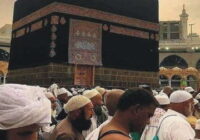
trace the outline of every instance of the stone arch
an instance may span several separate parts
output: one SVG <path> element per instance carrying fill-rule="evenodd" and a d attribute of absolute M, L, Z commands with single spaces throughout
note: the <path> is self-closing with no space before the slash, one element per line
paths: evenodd
<path fill-rule="evenodd" d="M 187 86 L 190 86 L 194 88 L 195 89 L 197 89 L 198 85 L 197 86 L 198 82 L 198 79 L 195 75 L 191 74 L 192 75 L 187 75 Z"/>
<path fill-rule="evenodd" d="M 171 86 L 175 88 L 175 89 L 179 89 L 180 87 L 180 83 L 182 78 L 181 75 L 173 75 L 171 78 Z"/>
<path fill-rule="evenodd" d="M 0 49 L 0 61 L 9 61 L 9 53 L 2 49 Z"/>
<path fill-rule="evenodd" d="M 159 83 L 161 87 L 168 86 L 169 84 L 169 80 L 168 76 L 167 76 L 163 74 L 159 75 Z"/>
<path fill-rule="evenodd" d="M 196 67 L 199 71 L 200 69 L 200 59 L 199 59 L 196 64 Z"/>
<path fill-rule="evenodd" d="M 160 64 L 160 67 L 173 68 L 173 67 L 186 68 L 188 67 L 188 64 L 185 59 L 177 55 L 170 55 L 166 57 L 165 57 Z"/>

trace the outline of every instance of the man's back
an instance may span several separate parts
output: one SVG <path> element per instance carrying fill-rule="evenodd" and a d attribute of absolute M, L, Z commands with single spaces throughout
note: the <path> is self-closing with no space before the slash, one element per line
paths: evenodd
<path fill-rule="evenodd" d="M 141 140 L 152 140 L 156 133 L 157 128 L 158 130 L 159 122 L 160 118 L 166 113 L 166 111 L 160 108 L 156 108 L 155 113 L 154 111 L 154 115 L 150 120 L 150 124 L 146 126 L 141 137 Z"/>
<path fill-rule="evenodd" d="M 114 140 L 114 139 L 121 140 L 131 140 L 130 136 L 126 133 L 122 131 L 118 130 L 110 130 L 104 131 L 107 129 L 103 129 L 105 130 L 101 132 L 99 136 L 99 139 L 97 140 L 109 140 L 113 139 Z"/>
<path fill-rule="evenodd" d="M 194 139 L 195 135 L 195 133 L 191 126 L 190 125 L 185 119 L 185 116 L 175 111 L 169 109 L 166 113 L 160 120 L 160 125 L 161 125 L 158 133 L 159 139 L 164 140 L 187 140 Z"/>

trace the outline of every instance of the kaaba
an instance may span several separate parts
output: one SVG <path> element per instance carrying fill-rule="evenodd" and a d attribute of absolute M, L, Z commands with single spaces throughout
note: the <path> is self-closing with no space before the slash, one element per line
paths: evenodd
<path fill-rule="evenodd" d="M 36 85 L 47 86 L 53 82 L 58 83 L 63 86 L 92 86 L 99 85 L 105 87 L 125 87 L 123 88 L 135 87 L 141 84 L 148 84 L 154 87 L 158 86 L 158 39 L 159 26 L 158 17 L 158 0 L 30 0 L 17 0 L 14 7 L 13 26 L 8 77 L 7 82 Z"/>

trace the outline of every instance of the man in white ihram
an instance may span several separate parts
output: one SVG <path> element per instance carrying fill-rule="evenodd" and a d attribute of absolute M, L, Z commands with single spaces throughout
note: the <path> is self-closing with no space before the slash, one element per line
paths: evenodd
<path fill-rule="evenodd" d="M 140 139 L 141 140 L 152 140 L 155 135 L 159 125 L 159 121 L 161 117 L 165 114 L 169 107 L 170 101 L 168 96 L 164 94 L 158 94 L 160 95 L 156 95 L 155 97 L 159 104 L 159 107 L 157 107 L 154 113 L 153 117 L 150 118 L 150 122 L 145 128 Z"/>
<path fill-rule="evenodd" d="M 171 109 L 168 109 L 168 110 L 162 118 L 160 119 L 159 124 L 160 128 L 158 130 L 157 135 L 159 138 L 159 140 L 193 140 L 195 136 L 195 133 L 190 124 L 186 121 L 186 117 L 190 115 L 191 115 L 193 107 L 193 98 L 191 94 L 185 91 L 181 90 L 177 90 L 170 95 L 170 105 Z"/>

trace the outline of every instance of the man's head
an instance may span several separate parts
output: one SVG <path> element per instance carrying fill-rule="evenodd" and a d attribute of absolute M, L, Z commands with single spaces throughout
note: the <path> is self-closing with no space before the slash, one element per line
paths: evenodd
<path fill-rule="evenodd" d="M 168 98 L 170 96 L 173 91 L 172 87 L 168 86 L 165 86 L 163 89 L 163 93 L 167 94 Z"/>
<path fill-rule="evenodd" d="M 57 95 L 58 101 L 59 99 L 62 103 L 66 104 L 71 97 L 72 96 L 72 92 L 71 94 L 67 89 L 63 88 L 59 88 L 61 89 L 58 89 Z"/>
<path fill-rule="evenodd" d="M 0 120 L 0 131 L 1 139 L 6 140 L 37 140 L 38 132 L 41 126 L 45 124 L 50 124 L 51 122 L 51 109 L 50 102 L 45 96 L 42 88 L 23 85 L 13 84 L 6 84 L 0 86 Z"/>
<path fill-rule="evenodd" d="M 64 108 L 65 110 L 68 114 L 70 120 L 73 126 L 74 127 L 78 130 L 81 131 L 89 129 L 91 125 L 91 121 L 90 118 L 92 117 L 93 113 L 93 105 L 91 101 L 87 98 L 81 95 L 79 95 L 72 97 L 68 102 L 68 103 L 64 105 Z"/>
<path fill-rule="evenodd" d="M 92 101 L 92 103 L 94 106 L 94 110 L 95 114 L 99 116 L 100 115 L 104 112 L 101 111 L 103 111 L 101 106 L 103 105 L 102 96 L 96 89 L 91 89 L 93 90 L 87 90 L 83 92 L 83 95 Z"/>
<path fill-rule="evenodd" d="M 97 90 L 103 97 L 106 92 L 106 89 L 99 86 L 95 87 L 96 91 Z"/>
<path fill-rule="evenodd" d="M 183 90 L 178 90 L 174 92 L 170 95 L 170 108 L 186 116 L 186 117 L 192 115 L 192 114 L 194 107 L 194 103 L 193 98 L 191 94 Z"/>
<path fill-rule="evenodd" d="M 83 92 L 83 95 L 92 101 L 92 102 L 94 106 L 94 107 L 99 106 L 101 106 L 103 103 L 102 99 L 102 95 L 95 89 L 91 89 L 93 90 L 87 90 Z"/>
<path fill-rule="evenodd" d="M 159 104 L 159 107 L 165 110 L 167 110 L 169 107 L 170 101 L 168 96 L 164 94 L 158 94 L 160 95 L 156 95 L 155 97 Z"/>
<path fill-rule="evenodd" d="M 150 92 L 144 89 L 138 88 L 134 88 L 136 89 L 132 89 L 125 91 L 125 92 L 121 97 L 118 103 L 117 108 L 118 110 L 116 115 L 115 116 L 118 114 L 124 115 L 124 121 L 126 120 L 129 127 L 130 132 L 141 132 L 144 128 L 147 123 L 149 123 L 149 120 L 151 116 L 153 116 L 155 108 L 158 106 L 158 102 L 156 100 Z"/>
<path fill-rule="evenodd" d="M 192 87 L 185 87 L 184 91 L 185 90 L 187 92 L 191 93 L 192 95 L 196 92 L 195 91 Z"/>
<path fill-rule="evenodd" d="M 114 90 L 110 90 L 109 93 L 108 91 L 105 97 L 105 104 L 108 110 L 108 112 L 110 116 L 114 116 L 114 112 L 115 113 L 117 109 L 117 105 L 120 98 L 125 91 L 124 90 L 116 89 L 112 89 Z"/>

